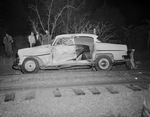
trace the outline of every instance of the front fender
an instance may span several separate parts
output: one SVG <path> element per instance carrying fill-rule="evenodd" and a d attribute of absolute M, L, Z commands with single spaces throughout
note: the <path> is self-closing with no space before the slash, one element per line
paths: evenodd
<path fill-rule="evenodd" d="M 39 64 L 39 66 L 43 66 L 44 65 L 45 67 L 45 63 L 41 60 L 43 59 L 41 59 L 37 56 L 27 56 L 29 57 L 24 57 L 20 60 L 19 65 L 22 65 L 24 60 L 28 58 L 33 58 L 37 60 Z"/>
<path fill-rule="evenodd" d="M 40 59 L 40 58 L 36 56 L 37 57 L 31 57 L 37 60 L 39 64 L 39 66 L 43 66 L 44 65 L 45 67 L 45 63 L 41 60 L 43 59 Z"/>

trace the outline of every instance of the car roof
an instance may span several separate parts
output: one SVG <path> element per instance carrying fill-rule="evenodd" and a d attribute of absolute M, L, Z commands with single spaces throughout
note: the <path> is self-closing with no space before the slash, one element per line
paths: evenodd
<path fill-rule="evenodd" d="M 63 34 L 56 36 L 56 38 L 63 37 L 63 36 L 67 37 L 74 36 L 86 36 L 93 37 L 95 42 L 100 40 L 97 40 L 97 38 L 98 36 L 94 34 L 87 34 L 83 33 L 79 33 L 77 34 Z"/>

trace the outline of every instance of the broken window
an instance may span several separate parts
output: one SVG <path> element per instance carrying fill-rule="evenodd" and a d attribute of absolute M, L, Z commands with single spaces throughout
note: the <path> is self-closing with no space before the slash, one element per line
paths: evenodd
<path fill-rule="evenodd" d="M 69 37 L 63 37 L 59 38 L 56 44 L 57 45 L 72 45 L 73 43 L 73 39 Z"/>

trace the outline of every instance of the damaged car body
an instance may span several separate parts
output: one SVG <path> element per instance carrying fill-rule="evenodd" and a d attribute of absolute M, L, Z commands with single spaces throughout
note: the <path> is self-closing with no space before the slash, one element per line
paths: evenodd
<path fill-rule="evenodd" d="M 64 35 L 60 35 L 56 36 L 52 44 L 46 45 L 37 46 L 32 48 L 28 48 L 20 49 L 18 51 L 18 57 L 16 61 L 14 62 L 13 67 L 15 69 L 19 69 L 24 73 L 36 73 L 41 69 L 56 69 L 70 67 L 74 67 L 81 66 L 79 67 L 89 66 L 89 68 L 94 68 L 99 71 L 100 70 L 108 70 L 112 69 L 113 64 L 116 63 L 122 63 L 129 62 L 130 60 L 128 50 L 126 45 L 120 44 L 103 43 L 98 40 L 98 36 L 93 34 L 62 34 Z"/>

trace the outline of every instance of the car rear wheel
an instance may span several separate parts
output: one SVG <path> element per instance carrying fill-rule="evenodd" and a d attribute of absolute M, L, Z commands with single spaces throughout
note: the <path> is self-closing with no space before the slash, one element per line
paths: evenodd
<path fill-rule="evenodd" d="M 21 67 L 22 72 L 25 73 L 37 73 L 39 70 L 39 64 L 37 60 L 33 58 L 26 58 L 23 63 Z"/>
<path fill-rule="evenodd" d="M 100 56 L 96 59 L 95 64 L 95 66 L 96 70 L 100 71 L 101 70 L 111 70 L 112 68 L 112 61 L 110 57 L 108 56 L 103 55 L 101 56 Z"/>

